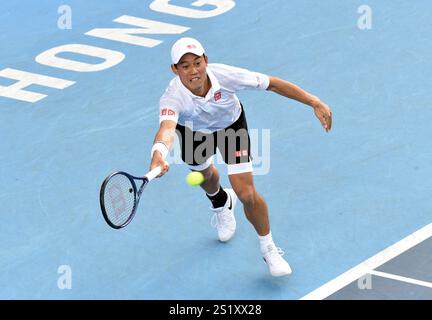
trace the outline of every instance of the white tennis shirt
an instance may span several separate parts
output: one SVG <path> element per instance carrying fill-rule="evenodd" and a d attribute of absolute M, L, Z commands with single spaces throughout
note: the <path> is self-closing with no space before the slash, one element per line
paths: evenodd
<path fill-rule="evenodd" d="M 246 89 L 265 90 L 269 87 L 269 77 L 265 74 L 254 72 L 244 69 L 222 64 L 208 64 L 206 70 L 211 82 L 211 88 L 205 97 L 196 96 L 184 86 L 178 76 L 171 80 L 166 90 L 160 99 L 160 105 L 159 122 L 166 120 L 171 120 L 181 125 L 188 127 L 194 131 L 199 131 L 208 130 L 212 132 L 228 127 L 238 119 L 241 113 L 241 108 L 239 100 L 235 93 L 240 90 Z"/>

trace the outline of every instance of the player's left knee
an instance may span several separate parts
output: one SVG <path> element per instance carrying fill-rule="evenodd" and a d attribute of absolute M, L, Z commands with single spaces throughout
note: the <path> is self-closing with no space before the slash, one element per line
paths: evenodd
<path fill-rule="evenodd" d="M 243 204 L 244 205 L 250 207 L 251 207 L 255 206 L 256 198 L 256 193 L 255 188 L 251 186 L 247 186 L 236 192 L 238 197 Z"/>

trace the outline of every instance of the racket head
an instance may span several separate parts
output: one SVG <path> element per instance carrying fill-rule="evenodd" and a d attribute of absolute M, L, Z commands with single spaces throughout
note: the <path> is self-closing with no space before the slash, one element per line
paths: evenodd
<path fill-rule="evenodd" d="M 119 171 L 111 174 L 106 178 L 102 184 L 100 192 L 100 204 L 103 216 L 108 225 L 115 229 L 119 229 L 128 225 L 134 217 L 136 210 L 138 200 L 137 193 L 137 188 L 133 177 L 125 172 Z"/>

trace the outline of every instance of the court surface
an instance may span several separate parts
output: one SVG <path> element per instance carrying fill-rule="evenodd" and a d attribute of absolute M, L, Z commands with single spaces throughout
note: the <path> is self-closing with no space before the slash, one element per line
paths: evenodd
<path fill-rule="evenodd" d="M 151 1 L 27 1 L 9 1 L 0 3 L 0 182 L 0 210 L 2 221 L 0 236 L 0 299 L 431 299 L 431 203 L 432 147 L 430 119 L 432 115 L 430 86 L 432 46 L 431 1 L 368 1 L 371 29 L 360 28 L 365 13 L 362 1 L 273 1 L 219 1 L 220 8 L 202 1 L 154 1 L 187 9 L 169 7 L 170 13 L 157 11 Z M 289 278 L 272 278 L 262 260 L 256 233 L 244 216 L 240 203 L 236 209 L 237 233 L 229 243 L 220 244 L 210 223 L 209 202 L 200 189 L 187 186 L 184 181 L 188 167 L 174 163 L 165 178 L 152 182 L 144 193 L 137 216 L 127 228 L 119 231 L 109 228 L 101 216 L 98 199 L 100 184 L 108 173 L 120 169 L 139 176 L 148 170 L 151 145 L 158 126 L 158 100 L 171 78 L 169 48 L 181 36 L 197 37 L 206 48 L 210 61 L 233 65 L 284 78 L 317 95 L 333 108 L 333 132 L 325 134 L 310 108 L 269 92 L 242 91 L 238 95 L 245 108 L 249 126 L 257 138 L 255 153 L 255 186 L 268 202 L 274 241 L 282 248 L 294 271 Z M 36 62 L 36 57 L 50 49 L 72 44 L 105 49 L 118 58 L 116 64 L 99 71 L 67 70 L 80 62 L 90 65 L 103 65 L 104 59 L 71 52 L 58 52 L 58 57 L 71 61 L 60 68 Z M 140 28 L 121 22 L 132 17 L 171 24 L 161 31 L 135 36 L 154 40 L 133 44 L 85 34 L 97 28 Z M 5 96 L 17 81 L 11 78 L 11 69 L 56 78 L 51 87 L 33 84 L 22 90 L 45 95 L 23 94 L 20 99 Z M 225 165 L 218 163 L 224 187 L 228 185 Z M 72 23 L 67 29 L 67 13 L 58 8 L 68 4 Z M 55 62 L 45 57 L 46 64 Z"/>

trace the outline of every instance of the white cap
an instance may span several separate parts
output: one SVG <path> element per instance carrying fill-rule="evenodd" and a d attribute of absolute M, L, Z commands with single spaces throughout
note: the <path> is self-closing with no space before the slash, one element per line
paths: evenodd
<path fill-rule="evenodd" d="M 193 38 L 184 37 L 186 38 L 181 38 L 174 43 L 171 49 L 171 54 L 172 62 L 173 64 L 177 64 L 183 55 L 187 53 L 192 53 L 199 56 L 203 55 L 206 52 L 200 42 Z"/>

